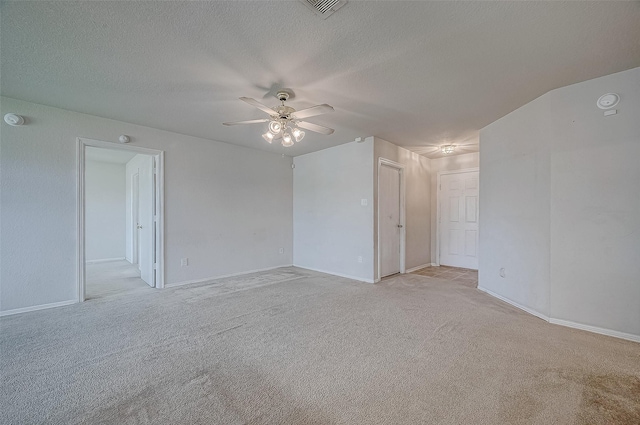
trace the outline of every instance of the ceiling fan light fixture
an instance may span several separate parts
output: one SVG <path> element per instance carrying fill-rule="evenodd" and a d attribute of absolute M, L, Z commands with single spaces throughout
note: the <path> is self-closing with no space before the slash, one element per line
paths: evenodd
<path fill-rule="evenodd" d="M 294 138 L 296 142 L 300 142 L 304 137 L 305 136 L 305 132 L 296 127 L 296 128 L 293 129 L 292 133 Z"/>
<path fill-rule="evenodd" d="M 453 153 L 455 149 L 455 145 L 445 145 L 441 146 L 441 152 L 446 155 L 449 154 Z"/>
<path fill-rule="evenodd" d="M 282 124 L 278 121 L 274 120 L 269 122 L 269 131 L 275 135 L 277 135 L 283 128 Z"/>
<path fill-rule="evenodd" d="M 291 89 L 283 89 L 278 92 L 276 97 L 281 101 L 281 105 L 277 106 L 271 108 L 254 99 L 246 97 L 240 97 L 240 100 L 268 114 L 269 118 L 230 122 L 224 122 L 223 125 L 229 126 L 249 124 L 267 123 L 268 131 L 261 136 L 269 143 L 272 143 L 275 138 L 282 138 L 281 142 L 284 147 L 289 147 L 302 140 L 305 136 L 305 132 L 301 128 L 324 135 L 330 135 L 334 133 L 334 129 L 311 123 L 303 120 L 304 119 L 335 111 L 331 105 L 326 104 L 322 104 L 298 110 L 285 104 L 285 103 L 292 95 Z"/>
<path fill-rule="evenodd" d="M 294 143 L 291 136 L 292 135 L 287 132 L 285 132 L 282 137 L 282 145 L 285 147 L 289 147 L 293 145 Z"/>

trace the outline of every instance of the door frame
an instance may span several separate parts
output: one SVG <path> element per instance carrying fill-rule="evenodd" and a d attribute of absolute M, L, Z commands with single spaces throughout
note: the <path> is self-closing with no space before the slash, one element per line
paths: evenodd
<path fill-rule="evenodd" d="M 381 253 L 380 210 L 381 199 L 380 192 L 380 171 L 382 166 L 387 166 L 398 170 L 400 179 L 400 223 L 402 226 L 400 233 L 400 275 L 406 272 L 405 262 L 406 246 L 406 227 L 405 204 L 405 166 L 396 162 L 379 156 L 377 168 L 377 225 L 377 263 L 376 282 L 382 279 L 381 274 Z"/>
<path fill-rule="evenodd" d="M 454 170 L 439 171 L 437 174 L 437 182 L 436 189 L 437 193 L 436 200 L 436 239 L 435 266 L 440 266 L 440 244 L 441 222 L 441 176 L 443 175 L 456 174 L 460 174 L 470 172 L 479 172 L 479 167 L 472 168 L 468 168 L 464 169 Z"/>
<path fill-rule="evenodd" d="M 155 225 L 156 229 L 155 252 L 155 287 L 159 289 L 164 288 L 164 163 L 164 151 L 99 140 L 77 137 L 76 141 L 77 145 L 76 166 L 77 201 L 76 205 L 77 219 L 76 248 L 76 257 L 77 261 L 76 268 L 77 302 L 84 302 L 86 289 L 85 242 L 85 165 L 86 147 L 93 147 L 134 152 L 149 155 L 155 158 L 156 169 L 155 202 L 156 216 Z"/>

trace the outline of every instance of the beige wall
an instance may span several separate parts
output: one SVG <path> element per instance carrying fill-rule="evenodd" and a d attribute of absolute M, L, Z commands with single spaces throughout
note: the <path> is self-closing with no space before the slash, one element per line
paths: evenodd
<path fill-rule="evenodd" d="M 551 91 L 481 130 L 480 215 L 480 264 L 479 285 L 494 293 L 546 316 L 553 322 L 640 341 L 640 189 L 640 166 L 640 67 Z M 596 104 L 597 98 L 611 91 L 621 96 L 616 115 L 605 117 Z M 498 274 L 501 266 L 507 270 L 504 279 Z"/>
<path fill-rule="evenodd" d="M 405 165 L 405 209 L 406 243 L 405 260 L 406 270 L 431 263 L 430 241 L 431 237 L 431 218 L 430 203 L 431 181 L 431 167 L 429 159 L 379 138 L 374 138 L 374 171 L 373 175 L 375 200 L 374 205 L 375 224 L 374 229 L 374 251 L 375 273 L 377 278 L 377 175 L 379 158 L 384 158 Z"/>
<path fill-rule="evenodd" d="M 294 211 L 293 218 L 294 240 L 294 265 L 301 267 L 369 282 L 373 282 L 373 178 L 373 138 L 369 138 L 362 143 L 351 142 L 294 158 Z M 362 205 L 363 198 L 368 205 Z"/>
<path fill-rule="evenodd" d="M 165 192 L 166 284 L 176 283 L 292 264 L 292 239 L 293 176 L 290 157 L 102 118 L 2 97 L 2 115 L 11 112 L 26 116 L 28 124 L 17 128 L 2 124 L 1 137 L 1 207 L 0 274 L 0 312 L 24 308 L 74 301 L 77 297 L 76 272 L 76 137 L 83 137 L 115 142 L 121 134 L 131 135 L 133 145 L 165 151 Z M 188 267 L 180 267 L 180 258 L 190 258 Z"/>
<path fill-rule="evenodd" d="M 125 258 L 126 203 L 125 164 L 87 160 L 85 164 L 85 249 L 86 261 Z"/>

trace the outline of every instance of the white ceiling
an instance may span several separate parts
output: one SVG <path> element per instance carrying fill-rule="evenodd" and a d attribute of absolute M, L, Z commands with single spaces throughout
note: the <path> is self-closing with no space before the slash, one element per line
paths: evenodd
<path fill-rule="evenodd" d="M 515 1 L 485 2 L 351 1 L 327 20 L 322 20 L 297 1 L 125 2 L 1 2 L 1 95 L 162 129 L 296 156 L 372 135 L 432 157 L 439 157 L 429 145 L 477 143 L 479 129 L 553 88 L 640 66 L 640 2 L 527 2 Z M 337 112 L 307 120 L 337 129 L 332 136 L 310 134 L 292 149 L 266 143 L 260 136 L 266 125 L 223 127 L 221 122 L 264 118 L 263 113 L 238 100 L 240 96 L 254 97 L 272 107 L 278 103 L 273 95 L 280 86 L 293 89 L 296 96 L 288 104 L 298 109 L 321 103 L 332 104 Z"/>
<path fill-rule="evenodd" d="M 88 160 L 102 162 L 121 164 L 125 164 L 131 160 L 137 153 L 129 151 L 123 150 L 117 150 L 107 149 L 92 147 L 85 147 L 85 159 Z"/>

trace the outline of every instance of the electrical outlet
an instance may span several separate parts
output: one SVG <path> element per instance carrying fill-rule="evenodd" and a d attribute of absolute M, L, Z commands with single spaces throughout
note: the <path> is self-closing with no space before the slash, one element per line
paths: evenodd
<path fill-rule="evenodd" d="M 361 199 L 361 206 L 368 206 L 368 199 Z"/>
<path fill-rule="evenodd" d="M 188 258 L 182 258 L 180 262 L 181 266 L 181 267 L 188 266 L 188 262 L 189 262 Z"/>
<path fill-rule="evenodd" d="M 279 254 L 284 254 L 284 248 L 280 248 L 279 250 Z"/>
<path fill-rule="evenodd" d="M 363 258 L 362 256 L 358 256 L 358 263 L 363 263 Z"/>

